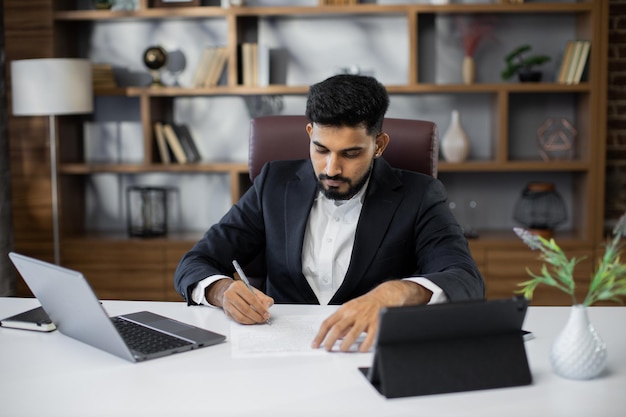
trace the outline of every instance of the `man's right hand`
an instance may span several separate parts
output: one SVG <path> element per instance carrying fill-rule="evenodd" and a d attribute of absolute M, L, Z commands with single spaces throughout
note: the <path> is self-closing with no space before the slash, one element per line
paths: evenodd
<path fill-rule="evenodd" d="M 270 317 L 269 308 L 274 304 L 274 300 L 255 288 L 253 293 L 242 281 L 225 278 L 217 281 L 208 287 L 205 294 L 207 300 L 210 304 L 221 307 L 227 316 L 240 323 L 245 324 L 253 324 L 266 323 Z"/>

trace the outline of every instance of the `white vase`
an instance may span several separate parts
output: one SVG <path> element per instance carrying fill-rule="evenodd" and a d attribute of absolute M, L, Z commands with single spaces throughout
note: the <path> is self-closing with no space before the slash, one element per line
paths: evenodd
<path fill-rule="evenodd" d="M 467 158 L 469 151 L 469 140 L 460 122 L 460 117 L 457 110 L 452 110 L 450 125 L 441 139 L 441 152 L 444 159 L 448 162 L 457 163 L 462 162 Z"/>
<path fill-rule="evenodd" d="M 556 374 L 565 378 L 581 380 L 591 379 L 597 376 L 607 367 L 607 352 L 606 345 L 596 332 L 594 328 L 590 323 L 586 306 L 578 304 L 572 306 L 568 321 L 551 348 L 550 359 L 553 369 Z"/>

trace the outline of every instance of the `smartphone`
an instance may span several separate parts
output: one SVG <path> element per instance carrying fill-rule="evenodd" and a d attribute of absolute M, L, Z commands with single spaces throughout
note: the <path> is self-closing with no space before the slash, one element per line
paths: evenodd
<path fill-rule="evenodd" d="M 10 328 L 47 332 L 54 331 L 56 327 L 42 307 L 37 307 L 30 310 L 5 318 L 0 321 L 0 326 Z"/>

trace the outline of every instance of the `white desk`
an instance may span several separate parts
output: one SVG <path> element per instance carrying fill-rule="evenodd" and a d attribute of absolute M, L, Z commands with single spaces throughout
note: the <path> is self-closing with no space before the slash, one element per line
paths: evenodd
<path fill-rule="evenodd" d="M 565 323 L 569 314 L 568 307 L 530 307 L 524 328 L 533 332 L 537 339 L 525 343 L 534 380 L 531 386 L 387 400 L 374 389 L 357 368 L 371 365 L 372 354 L 330 353 L 319 356 L 232 358 L 230 342 L 137 364 L 131 363 L 66 337 L 58 332 L 46 333 L 0 328 L 0 416 L 183 416 L 194 415 L 229 416 L 311 416 L 320 417 L 343 416 L 478 416 L 483 417 L 626 416 L 626 307 L 596 307 L 590 309 L 590 318 L 608 346 L 609 362 L 608 371 L 599 378 L 591 381 L 575 381 L 563 379 L 552 373 L 548 359 L 550 346 L 555 336 Z M 221 311 L 203 307 L 188 307 L 182 303 L 104 301 L 105 308 L 112 315 L 148 310 L 228 335 L 230 324 Z M 35 299 L 0 298 L 0 319 L 38 305 Z M 272 308 L 273 313 L 311 314 L 330 307 L 277 305 Z"/>

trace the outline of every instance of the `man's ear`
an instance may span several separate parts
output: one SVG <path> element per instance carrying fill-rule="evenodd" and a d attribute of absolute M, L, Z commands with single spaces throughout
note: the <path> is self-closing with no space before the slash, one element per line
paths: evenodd
<path fill-rule="evenodd" d="M 313 128 L 312 123 L 307 123 L 306 128 L 307 133 L 308 133 L 310 139 L 312 136 L 312 130 Z"/>
<path fill-rule="evenodd" d="M 388 134 L 383 132 L 376 137 L 375 142 L 375 153 L 374 155 L 376 158 L 381 156 L 388 145 L 390 140 L 390 138 Z"/>

